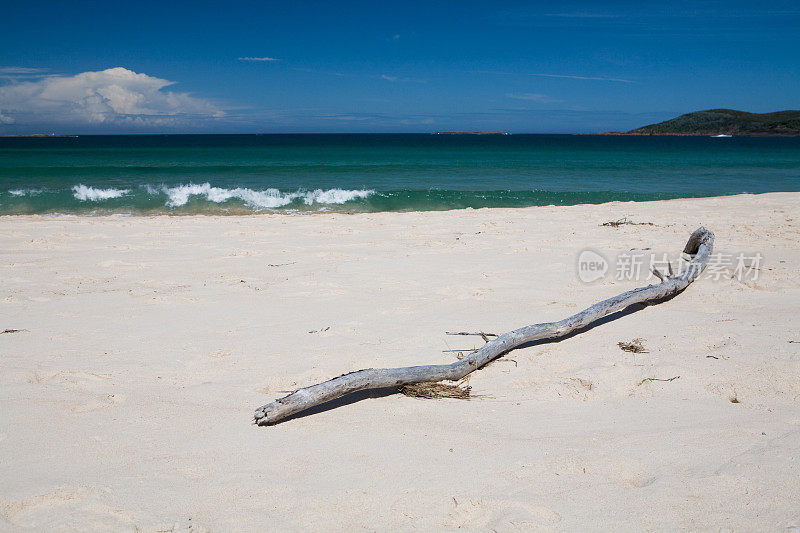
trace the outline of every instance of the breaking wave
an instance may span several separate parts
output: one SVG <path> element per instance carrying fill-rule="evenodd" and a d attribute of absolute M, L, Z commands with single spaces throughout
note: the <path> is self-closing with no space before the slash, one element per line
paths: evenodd
<path fill-rule="evenodd" d="M 327 190 L 299 191 L 286 193 L 274 188 L 262 190 L 255 190 L 247 188 L 239 188 L 229 189 L 212 186 L 208 183 L 182 185 L 171 187 L 163 186 L 159 188 L 147 187 L 148 193 L 155 194 L 160 191 L 168 196 L 167 207 L 178 207 L 186 205 L 192 196 L 204 197 L 207 202 L 222 203 L 235 198 L 254 208 L 273 209 L 286 206 L 299 199 L 307 206 L 311 206 L 315 204 L 343 204 L 349 201 L 366 198 L 376 192 L 372 190 L 357 190 L 331 189 Z"/>
<path fill-rule="evenodd" d="M 72 187 L 75 198 L 81 201 L 88 201 L 97 202 L 110 199 L 118 198 L 130 192 L 130 189 L 120 189 L 112 188 L 102 189 L 86 186 L 82 184 L 79 184 Z"/>
<path fill-rule="evenodd" d="M 47 213 L 156 215 L 161 214 L 189 215 L 194 214 L 225 215 L 244 215 L 266 211 L 300 213 L 335 212 L 425 211 L 470 208 L 524 207 L 538 205 L 568 205 L 617 201 L 640 201 L 668 199 L 686 195 L 659 193 L 623 193 L 615 191 L 591 191 L 573 192 L 538 190 L 451 190 L 435 189 L 413 190 L 406 189 L 384 190 L 331 188 L 284 190 L 275 188 L 221 187 L 205 183 L 162 185 L 143 184 L 127 188 L 93 187 L 80 184 L 68 188 L 12 189 L 0 192 L 0 214 L 42 214 Z"/>
<path fill-rule="evenodd" d="M 271 210 L 312 212 L 333 210 L 356 211 L 371 210 L 368 205 L 371 197 L 380 194 L 370 189 L 345 189 L 341 188 L 282 190 L 276 188 L 220 187 L 205 183 L 197 183 L 160 185 L 144 184 L 127 188 L 79 184 L 66 188 L 17 188 L 0 191 L 0 214 L 70 213 L 189 214 L 243 214 Z"/>

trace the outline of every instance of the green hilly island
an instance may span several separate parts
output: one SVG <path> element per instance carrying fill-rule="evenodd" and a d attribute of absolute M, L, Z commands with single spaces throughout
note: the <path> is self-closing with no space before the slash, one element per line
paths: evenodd
<path fill-rule="evenodd" d="M 626 133 L 630 135 L 717 135 L 721 134 L 743 136 L 800 136 L 800 110 L 788 110 L 762 114 L 726 109 L 712 109 L 688 113 L 666 121 L 638 128 Z"/>

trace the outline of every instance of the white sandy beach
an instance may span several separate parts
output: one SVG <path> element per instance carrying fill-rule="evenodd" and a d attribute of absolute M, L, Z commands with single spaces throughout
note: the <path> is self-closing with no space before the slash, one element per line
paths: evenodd
<path fill-rule="evenodd" d="M 186 531 L 389 530 L 690 530 L 783 531 L 800 523 L 800 192 L 656 202 L 412 213 L 160 217 L 0 217 L 0 332 L 0 353 L 0 530 Z M 610 257 L 622 252 L 680 252 L 691 232 L 702 224 L 716 233 L 715 252 L 762 254 L 757 279 L 699 279 L 680 295 L 563 340 L 515 350 L 470 377 L 474 400 L 424 400 L 398 395 L 367 397 L 266 428 L 252 425 L 253 409 L 291 390 L 362 368 L 452 362 L 457 354 L 443 350 L 480 346 L 480 338 L 445 336 L 446 330 L 503 332 L 528 324 L 561 319 L 605 298 L 653 281 L 618 280 L 613 273 L 590 285 L 578 280 L 576 258 L 587 246 Z M 616 343 L 642 337 L 647 353 L 624 352 Z M 655 225 L 600 226 L 623 217 Z"/>

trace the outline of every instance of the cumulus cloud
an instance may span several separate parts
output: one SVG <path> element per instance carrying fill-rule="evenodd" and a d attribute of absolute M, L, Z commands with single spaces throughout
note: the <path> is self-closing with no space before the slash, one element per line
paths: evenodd
<path fill-rule="evenodd" d="M 82 72 L 73 76 L 49 77 L 35 81 L 22 81 L 0 86 L 0 108 L 6 118 L 21 124 L 38 124 L 42 123 L 144 126 L 164 125 L 175 125 L 199 119 L 209 119 L 223 116 L 224 112 L 208 100 L 194 97 L 187 93 L 166 91 L 162 89 L 176 83 L 141 73 L 137 73 L 121 67 L 99 71 Z"/>
<path fill-rule="evenodd" d="M 251 57 L 247 56 L 249 57 L 238 57 L 239 62 L 240 61 L 263 62 L 269 62 L 280 61 L 276 58 L 270 57 Z"/>

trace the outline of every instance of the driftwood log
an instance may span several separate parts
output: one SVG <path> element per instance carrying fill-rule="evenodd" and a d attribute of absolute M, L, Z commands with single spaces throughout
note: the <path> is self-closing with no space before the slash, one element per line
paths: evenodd
<path fill-rule="evenodd" d="M 683 252 L 691 257 L 686 269 L 676 275 L 663 273 L 654 269 L 654 273 L 661 279 L 660 283 L 634 289 L 600 302 L 578 313 L 557 322 L 529 325 L 495 337 L 469 356 L 451 364 L 432 365 L 382 369 L 366 369 L 348 373 L 325 382 L 299 389 L 286 396 L 258 408 L 255 412 L 255 422 L 259 425 L 269 425 L 312 407 L 360 390 L 386 388 L 426 382 L 457 381 L 491 361 L 516 347 L 534 340 L 559 338 L 588 325 L 607 315 L 620 311 L 632 305 L 657 301 L 682 291 L 699 276 L 707 264 L 713 248 L 714 233 L 702 226 L 692 233 Z"/>

